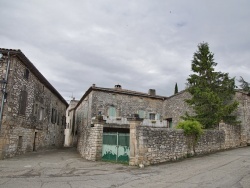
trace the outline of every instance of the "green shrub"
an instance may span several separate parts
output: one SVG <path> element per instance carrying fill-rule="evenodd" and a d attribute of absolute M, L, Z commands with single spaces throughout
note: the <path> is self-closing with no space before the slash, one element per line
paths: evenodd
<path fill-rule="evenodd" d="M 195 141 L 197 141 L 199 137 L 203 134 L 202 125 L 197 121 L 191 120 L 187 120 L 185 121 L 179 122 L 176 128 L 178 129 L 182 129 L 184 130 L 184 134 L 187 135 L 193 136 L 195 139 Z"/>
<path fill-rule="evenodd" d="M 203 133 L 202 126 L 198 121 L 192 120 L 188 120 L 178 123 L 177 127 L 175 128 L 179 129 L 183 129 L 184 130 L 184 134 L 191 140 L 189 141 L 188 142 L 188 148 L 193 150 L 193 153 L 189 153 L 188 152 L 187 157 L 192 156 L 196 154 L 195 147 L 197 143 L 199 138 Z"/>

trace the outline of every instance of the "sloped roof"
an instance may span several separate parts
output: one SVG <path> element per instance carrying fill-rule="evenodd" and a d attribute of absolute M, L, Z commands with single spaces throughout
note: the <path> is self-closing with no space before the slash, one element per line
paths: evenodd
<path fill-rule="evenodd" d="M 16 50 L 14 49 L 10 49 L 0 48 L 0 53 L 5 54 L 9 53 L 10 57 L 12 55 L 14 55 L 21 60 L 22 63 L 37 77 L 40 82 L 44 84 L 44 86 L 45 86 L 54 94 L 68 107 L 68 103 L 67 102 L 60 94 L 49 82 L 39 71 L 31 62 L 22 52 L 20 49 Z"/>
<path fill-rule="evenodd" d="M 91 91 L 100 91 L 104 92 L 113 93 L 129 95 L 143 97 L 154 99 L 163 100 L 167 99 L 167 97 L 165 96 L 154 95 L 150 95 L 147 93 L 140 92 L 129 90 L 118 88 L 105 88 L 101 87 L 91 86 L 85 93 L 82 97 L 78 103 L 75 108 L 76 109 L 84 99 L 88 96 Z"/>

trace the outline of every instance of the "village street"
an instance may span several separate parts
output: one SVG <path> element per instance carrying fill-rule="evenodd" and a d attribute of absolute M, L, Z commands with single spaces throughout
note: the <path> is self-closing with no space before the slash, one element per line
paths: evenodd
<path fill-rule="evenodd" d="M 204 188 L 208 187 L 215 188 L 228 188 L 232 187 L 237 188 L 250 188 L 250 147 L 243 148 L 216 153 L 201 157 L 186 159 L 182 161 L 152 166 L 140 169 L 141 168 L 119 164 L 100 162 L 92 162 L 82 159 L 75 149 L 71 148 L 31 153 L 0 161 L 0 188 L 73 188 L 120 187 L 144 187 L 164 188 L 168 187 L 175 188 Z"/>

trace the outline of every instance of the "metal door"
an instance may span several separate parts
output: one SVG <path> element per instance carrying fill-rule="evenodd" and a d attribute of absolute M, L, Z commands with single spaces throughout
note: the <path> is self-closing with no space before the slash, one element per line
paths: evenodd
<path fill-rule="evenodd" d="M 102 154 L 102 158 L 103 160 L 119 162 L 129 162 L 129 156 L 130 152 L 129 143 L 129 133 L 120 133 L 116 132 L 118 133 L 103 133 L 103 137 Z"/>

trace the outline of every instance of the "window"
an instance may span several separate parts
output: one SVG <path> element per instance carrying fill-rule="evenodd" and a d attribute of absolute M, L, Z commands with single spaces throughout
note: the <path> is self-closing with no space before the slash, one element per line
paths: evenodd
<path fill-rule="evenodd" d="M 155 113 L 150 113 L 149 116 L 150 121 L 151 120 L 155 120 Z"/>
<path fill-rule="evenodd" d="M 60 112 L 58 112 L 57 115 L 57 125 L 59 125 L 60 121 L 59 123 L 60 118 L 59 120 L 60 114 Z"/>
<path fill-rule="evenodd" d="M 156 120 L 160 120 L 160 114 L 157 113 L 156 116 Z"/>
<path fill-rule="evenodd" d="M 38 103 L 34 104 L 34 114 L 37 115 L 38 111 L 38 104 L 36 104 Z"/>
<path fill-rule="evenodd" d="M 168 118 L 167 120 L 167 124 L 168 128 L 172 128 L 172 118 Z"/>
<path fill-rule="evenodd" d="M 57 119 L 57 110 L 53 108 L 52 107 L 51 121 L 51 123 L 55 124 Z"/>
<path fill-rule="evenodd" d="M 27 102 L 27 91 L 26 90 L 22 90 L 20 94 L 19 109 L 19 114 L 24 115 L 25 115 L 26 108 Z"/>
<path fill-rule="evenodd" d="M 62 126 L 65 126 L 66 129 L 66 117 L 64 116 L 62 116 L 62 120 L 61 123 L 62 121 Z"/>
<path fill-rule="evenodd" d="M 145 111 L 141 110 L 138 111 L 139 117 L 140 118 L 145 118 Z"/>
<path fill-rule="evenodd" d="M 108 114 L 110 117 L 116 117 L 116 108 L 114 107 L 109 107 Z"/>
<path fill-rule="evenodd" d="M 24 71 L 24 78 L 27 79 L 29 78 L 29 70 L 26 68 Z"/>
<path fill-rule="evenodd" d="M 18 141 L 18 148 L 21 148 L 22 147 L 22 143 L 23 141 L 22 136 L 19 136 Z"/>
<path fill-rule="evenodd" d="M 42 107 L 40 107 L 39 120 L 43 120 L 44 114 L 44 108 Z"/>

